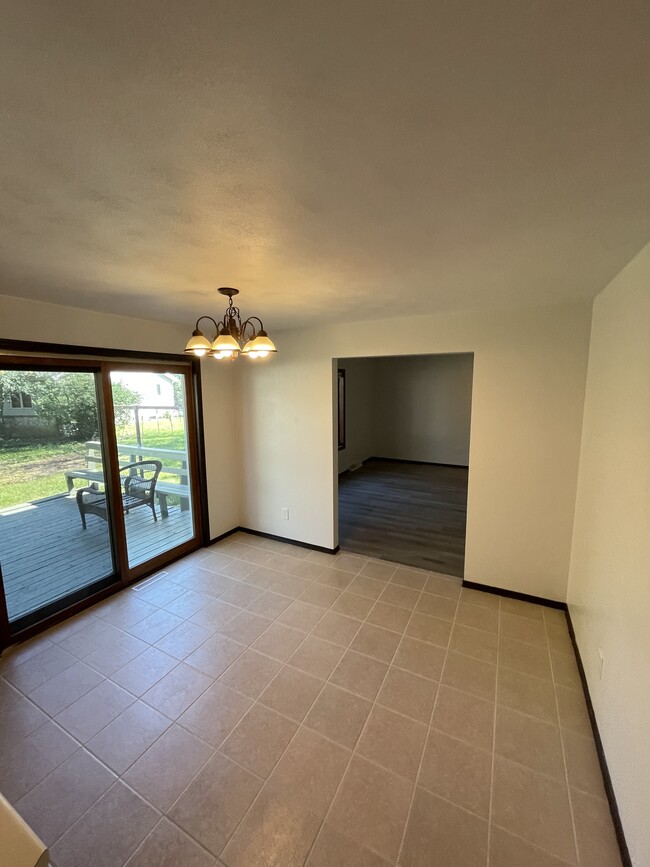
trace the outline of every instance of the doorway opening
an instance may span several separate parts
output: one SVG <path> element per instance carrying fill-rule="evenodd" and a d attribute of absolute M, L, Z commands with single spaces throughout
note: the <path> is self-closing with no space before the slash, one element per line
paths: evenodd
<path fill-rule="evenodd" d="M 336 381 L 338 469 L 338 537 L 341 550 L 463 578 L 464 572 L 466 520 L 469 467 L 473 365 L 473 353 L 338 359 Z"/>

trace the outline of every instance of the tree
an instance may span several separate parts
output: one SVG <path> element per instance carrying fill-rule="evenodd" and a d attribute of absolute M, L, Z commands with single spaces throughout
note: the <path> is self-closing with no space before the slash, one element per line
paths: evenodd
<path fill-rule="evenodd" d="M 173 380 L 173 387 L 174 405 L 176 409 L 183 410 L 184 408 L 184 402 L 183 377 L 180 375 L 174 375 Z"/>
<path fill-rule="evenodd" d="M 77 440 L 93 439 L 98 434 L 97 399 L 94 374 L 87 372 L 7 371 L 1 371 L 0 376 L 0 407 L 8 395 L 20 391 L 31 395 L 38 418 L 43 422 L 48 423 L 56 437 Z M 133 404 L 139 402 L 141 396 L 119 383 L 113 383 L 114 400 L 116 404 Z"/>
<path fill-rule="evenodd" d="M 138 405 L 141 401 L 141 395 L 128 388 L 120 381 L 112 380 L 112 393 L 114 409 L 114 418 L 116 426 L 123 426 L 129 424 L 132 419 L 132 410 L 124 408 L 126 406 Z"/>

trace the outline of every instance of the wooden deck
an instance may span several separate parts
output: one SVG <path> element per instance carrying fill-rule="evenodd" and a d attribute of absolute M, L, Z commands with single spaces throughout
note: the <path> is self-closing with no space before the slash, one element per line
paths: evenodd
<path fill-rule="evenodd" d="M 0 559 L 10 621 L 15 620 L 112 573 L 113 569 L 107 523 L 97 516 L 87 516 L 88 529 L 83 531 L 75 499 L 66 496 L 0 510 Z M 189 539 L 193 534 L 191 513 L 170 505 L 168 517 L 153 521 L 150 510 L 145 508 L 136 509 L 125 517 L 130 566 L 135 566 Z"/>

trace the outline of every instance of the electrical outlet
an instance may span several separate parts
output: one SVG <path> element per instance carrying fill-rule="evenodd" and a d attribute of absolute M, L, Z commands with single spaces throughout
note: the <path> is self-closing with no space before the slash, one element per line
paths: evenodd
<path fill-rule="evenodd" d="M 289 511 L 288 507 L 282 507 L 281 512 L 282 518 L 288 520 L 289 520 Z"/>
<path fill-rule="evenodd" d="M 603 677 L 605 659 L 602 651 L 599 647 L 598 650 L 598 654 L 600 662 L 599 678 L 602 679 Z"/>

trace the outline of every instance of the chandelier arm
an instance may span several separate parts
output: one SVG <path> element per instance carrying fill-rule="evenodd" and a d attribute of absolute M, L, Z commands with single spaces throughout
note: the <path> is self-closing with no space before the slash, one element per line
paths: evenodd
<path fill-rule="evenodd" d="M 203 315 L 197 319 L 195 327 L 196 330 L 199 330 L 199 324 L 203 319 L 207 319 L 211 321 L 215 327 L 215 331 L 218 335 L 218 325 L 214 318 L 208 315 Z"/>
<path fill-rule="evenodd" d="M 253 334 L 257 333 L 256 332 L 255 328 L 252 324 L 251 320 L 255 320 L 259 322 L 260 328 L 259 330 L 264 330 L 263 322 L 256 316 L 251 316 L 242 324 L 242 331 L 249 324 L 253 330 Z"/>

